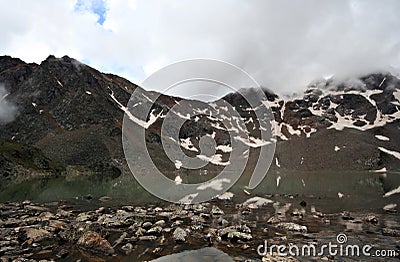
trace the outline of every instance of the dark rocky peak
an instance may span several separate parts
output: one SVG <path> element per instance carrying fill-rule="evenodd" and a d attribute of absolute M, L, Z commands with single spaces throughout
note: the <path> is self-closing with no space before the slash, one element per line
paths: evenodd
<path fill-rule="evenodd" d="M 14 58 L 10 56 L 0 56 L 0 72 L 2 72 L 3 71 L 19 65 L 23 65 L 26 64 L 25 62 L 18 58 Z"/>
<path fill-rule="evenodd" d="M 322 93 L 330 92 L 334 91 L 345 92 L 355 91 L 364 92 L 368 90 L 382 90 L 390 92 L 397 88 L 400 88 L 400 79 L 387 72 L 381 72 L 379 73 L 373 73 L 365 75 L 359 77 L 343 79 L 337 79 L 333 77 L 325 79 L 319 79 L 311 83 L 307 88 L 305 92 L 306 95 L 311 94 L 318 95 L 322 95 Z"/>

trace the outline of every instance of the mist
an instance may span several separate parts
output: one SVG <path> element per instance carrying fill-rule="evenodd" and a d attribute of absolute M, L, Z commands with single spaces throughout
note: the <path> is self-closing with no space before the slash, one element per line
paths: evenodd
<path fill-rule="evenodd" d="M 28 13 L 18 8 L 9 8 L 10 2 L 3 8 L 0 2 L 0 15 L 10 20 L 15 31 L 5 27 L 0 30 L 3 40 L 0 44 L 0 51 L 31 61 L 40 62 L 51 53 L 57 56 L 68 55 L 103 71 L 115 73 L 139 84 L 147 77 L 160 68 L 174 62 L 194 58 L 206 58 L 223 60 L 242 68 L 257 80 L 260 85 L 268 88 L 280 95 L 302 93 L 311 81 L 333 75 L 339 79 L 351 78 L 377 71 L 400 72 L 400 1 L 392 0 L 375 1 L 371 0 L 360 1 L 350 0 L 326 1 L 315 0 L 293 1 L 288 0 L 276 1 L 256 0 L 184 1 L 178 0 L 96 1 L 96 8 L 88 1 L 81 1 L 78 9 L 72 2 L 59 0 L 37 4 L 33 1 L 24 4 Z M 190 96 L 196 95 L 193 90 L 176 90 L 175 95 Z M 63 34 L 57 34 L 59 28 L 63 28 Z M 221 95 L 223 91 L 214 92 Z"/>
<path fill-rule="evenodd" d="M 7 101 L 7 96 L 8 94 L 6 90 L 3 85 L 0 85 L 0 125 L 6 124 L 13 121 L 14 120 L 17 113 L 17 109 L 15 105 Z"/>

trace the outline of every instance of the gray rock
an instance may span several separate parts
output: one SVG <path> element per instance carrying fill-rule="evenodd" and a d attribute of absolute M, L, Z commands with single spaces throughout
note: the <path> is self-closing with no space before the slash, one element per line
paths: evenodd
<path fill-rule="evenodd" d="M 290 231 L 294 231 L 306 233 L 307 232 L 307 228 L 308 227 L 304 226 L 291 222 L 280 222 L 275 226 L 276 228 L 285 230 Z"/>
<path fill-rule="evenodd" d="M 173 239 L 178 242 L 182 242 L 186 241 L 187 234 L 185 230 L 179 227 L 177 227 L 173 233 Z"/>

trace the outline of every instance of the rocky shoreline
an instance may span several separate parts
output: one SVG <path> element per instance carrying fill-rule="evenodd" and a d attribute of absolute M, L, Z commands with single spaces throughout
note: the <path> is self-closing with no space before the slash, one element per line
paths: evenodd
<path fill-rule="evenodd" d="M 226 253 L 235 261 L 306 261 L 318 259 L 334 261 L 338 260 L 351 261 L 356 258 L 346 257 L 342 258 L 328 255 L 313 257 L 284 258 L 275 253 L 262 255 L 258 254 L 257 248 L 265 242 L 276 245 L 297 244 L 320 246 L 329 241 L 335 242 L 337 234 L 342 233 L 347 235 L 350 243 L 373 244 L 374 248 L 399 251 L 400 226 L 396 206 L 382 211 L 356 210 L 342 211 L 334 213 L 324 213 L 317 210 L 310 200 L 301 199 L 295 196 L 282 196 L 274 195 L 263 197 L 251 197 L 243 203 L 236 204 L 230 200 L 216 200 L 206 203 L 193 205 L 137 206 L 123 206 L 107 205 L 107 198 L 103 198 L 103 207 L 89 197 L 79 203 L 72 201 L 62 201 L 38 204 L 29 201 L 19 202 L 9 202 L 0 204 L 0 251 L 1 261 L 133 261 L 146 261 L 187 250 L 195 250 L 206 247 L 213 247 Z M 386 257 L 385 261 L 396 261 L 400 258 L 398 252 L 396 257 Z"/>

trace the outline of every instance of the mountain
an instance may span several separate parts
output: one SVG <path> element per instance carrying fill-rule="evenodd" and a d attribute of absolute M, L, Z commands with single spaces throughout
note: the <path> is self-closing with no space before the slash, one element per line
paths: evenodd
<path fill-rule="evenodd" d="M 2 181 L 10 182 L 37 175 L 98 175 L 103 178 L 113 179 L 130 173 L 125 160 L 122 145 L 122 128 L 124 113 L 132 109 L 134 105 L 127 106 L 132 93 L 137 90 L 141 91 L 140 104 L 135 105 L 138 109 L 149 102 L 146 96 L 160 95 L 151 108 L 150 114 L 144 119 L 136 119 L 137 124 L 146 124 L 146 140 L 148 151 L 159 168 L 171 172 L 180 171 L 178 162 L 169 160 L 162 147 L 160 134 L 163 122 L 170 111 L 185 122 L 177 134 L 173 126 L 167 129 L 171 136 L 175 133 L 180 141 L 175 141 L 187 156 L 202 158 L 199 143 L 202 137 L 209 137 L 215 140 L 214 150 L 216 158 L 204 168 L 210 171 L 221 171 L 229 159 L 232 143 L 230 135 L 237 131 L 236 140 L 250 146 L 250 158 L 245 171 L 251 173 L 263 142 L 261 136 L 261 127 L 254 110 L 240 93 L 229 94 L 220 100 L 208 103 L 177 98 L 146 91 L 125 79 L 115 75 L 102 73 L 67 56 L 60 58 L 50 56 L 40 64 L 26 63 L 19 59 L 3 55 L 0 59 L 0 84 L 5 93 L 0 101 L 16 109 L 11 118 L 0 118 L 0 172 Z M 281 98 L 265 88 L 264 93 L 273 112 L 276 140 L 276 150 L 271 171 L 282 170 L 317 171 L 322 170 L 377 170 L 383 168 L 394 170 L 400 169 L 400 144 L 398 139 L 400 130 L 400 79 L 388 73 L 374 73 L 350 81 L 322 80 L 311 83 L 301 98 Z M 226 106 L 227 101 L 240 116 L 240 120 Z M 240 138 L 245 132 L 250 138 L 245 141 Z M 173 107 L 180 102 L 185 102 L 182 108 Z M 188 117 L 187 112 L 194 112 L 198 116 Z M 241 119 L 245 124 L 247 131 L 239 124 Z M 254 91 L 249 89 L 246 96 L 251 96 Z M 194 171 L 186 172 L 199 174 Z"/>

